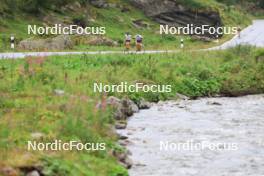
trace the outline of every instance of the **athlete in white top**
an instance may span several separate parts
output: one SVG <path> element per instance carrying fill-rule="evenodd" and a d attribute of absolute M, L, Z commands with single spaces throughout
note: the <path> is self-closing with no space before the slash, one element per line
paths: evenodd
<path fill-rule="evenodd" d="M 128 33 L 126 33 L 125 36 L 125 49 L 128 51 L 130 49 L 131 39 L 132 41 L 132 36 Z"/>
<path fill-rule="evenodd" d="M 126 33 L 125 36 L 125 41 L 127 41 L 131 42 L 132 36 L 128 33 Z"/>

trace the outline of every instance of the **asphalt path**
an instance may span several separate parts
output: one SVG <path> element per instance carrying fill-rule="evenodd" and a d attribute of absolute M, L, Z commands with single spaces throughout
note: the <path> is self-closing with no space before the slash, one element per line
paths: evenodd
<path fill-rule="evenodd" d="M 238 45 L 249 45 L 259 47 L 264 47 L 264 20 L 254 20 L 252 24 L 240 32 L 240 35 L 236 35 L 235 37 L 230 40 L 226 42 L 220 46 L 214 47 L 210 49 L 226 49 L 237 46 Z"/>

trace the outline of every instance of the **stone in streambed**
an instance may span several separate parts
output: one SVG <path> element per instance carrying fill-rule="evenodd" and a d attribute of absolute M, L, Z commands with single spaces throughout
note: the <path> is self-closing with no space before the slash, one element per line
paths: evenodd
<path fill-rule="evenodd" d="M 138 104 L 140 110 L 141 109 L 149 109 L 151 107 L 151 103 L 146 101 L 143 99 L 141 99 Z"/>
<path fill-rule="evenodd" d="M 119 135 L 119 140 L 124 140 L 128 139 L 128 137 L 123 135 Z"/>
<path fill-rule="evenodd" d="M 139 108 L 132 100 L 128 99 L 127 98 L 128 103 L 127 101 L 128 104 L 131 108 L 133 113 L 138 113 L 139 112 Z"/>
<path fill-rule="evenodd" d="M 126 168 L 129 169 L 132 167 L 133 163 L 133 161 L 128 157 L 126 157 L 125 161 L 122 163 L 124 163 Z"/>
<path fill-rule="evenodd" d="M 212 105 L 221 106 L 222 104 L 218 102 L 207 102 L 207 105 Z"/>
<path fill-rule="evenodd" d="M 121 165 L 123 165 L 125 168 L 129 169 L 131 168 L 133 164 L 132 160 L 128 157 L 128 153 L 127 152 L 123 152 L 113 151 L 113 156 L 115 156 L 117 158 Z"/>
<path fill-rule="evenodd" d="M 133 115 L 133 114 L 139 111 L 139 109 L 135 103 L 131 100 L 127 98 L 125 98 L 121 100 L 115 97 L 112 96 L 107 99 L 107 104 L 110 105 L 115 108 L 115 111 L 114 116 L 116 120 L 126 120 L 128 116 L 129 117 Z"/>
<path fill-rule="evenodd" d="M 117 129 L 125 129 L 127 127 L 127 123 L 125 122 L 116 122 L 115 127 Z"/>
<path fill-rule="evenodd" d="M 131 144 L 133 143 L 128 140 L 124 140 L 117 142 L 120 143 L 118 144 L 125 147 L 129 145 L 130 144 Z"/>
<path fill-rule="evenodd" d="M 178 93 L 176 93 L 176 97 L 179 99 L 184 100 L 189 100 L 190 98 L 182 94 Z"/>

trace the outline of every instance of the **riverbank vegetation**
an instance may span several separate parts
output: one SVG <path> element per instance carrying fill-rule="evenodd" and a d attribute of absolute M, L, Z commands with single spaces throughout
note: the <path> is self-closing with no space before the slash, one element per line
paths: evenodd
<path fill-rule="evenodd" d="M 39 57 L 14 60 L 0 60 L 0 168 L 12 167 L 16 171 L 24 171 L 28 168 L 41 166 L 44 174 L 48 176 L 63 175 L 103 175 L 127 175 L 126 169 L 119 165 L 112 153 L 116 150 L 123 150 L 116 143 L 117 138 L 112 129 L 114 121 L 112 113 L 113 109 L 108 107 L 98 108 L 98 104 L 104 105 L 107 97 L 111 96 L 122 97 L 128 97 L 136 102 L 143 98 L 149 101 L 155 102 L 162 100 L 175 99 L 177 92 L 193 98 L 204 96 L 214 96 L 219 95 L 236 96 L 259 93 L 264 93 L 264 59 L 263 50 L 245 46 L 233 48 L 226 51 L 209 51 L 185 52 L 151 55 L 146 54 L 106 55 L 54 56 L 45 58 Z M 79 151 L 61 151 L 57 152 L 47 151 L 27 151 L 27 140 L 36 140 L 40 142 L 52 141 L 58 139 L 64 141 L 75 140 L 83 142 L 106 142 L 106 151 L 95 151 L 91 152 Z M 93 86 L 94 82 L 108 84 L 118 84 L 122 82 L 134 83 L 139 82 L 150 84 L 172 85 L 172 93 L 116 93 L 102 94 L 93 92 Z"/>

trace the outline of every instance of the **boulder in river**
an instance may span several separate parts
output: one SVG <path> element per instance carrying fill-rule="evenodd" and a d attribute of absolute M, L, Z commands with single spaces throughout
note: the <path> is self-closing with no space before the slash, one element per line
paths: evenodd
<path fill-rule="evenodd" d="M 139 111 L 139 109 L 135 103 L 131 100 L 127 98 L 125 98 L 121 100 L 115 97 L 112 96 L 107 99 L 107 104 L 113 106 L 115 108 L 115 112 L 114 116 L 116 120 L 124 120 L 128 118 L 126 117 L 132 116 L 134 112 L 135 113 Z"/>
<path fill-rule="evenodd" d="M 125 129 L 127 125 L 127 123 L 122 121 L 118 121 L 117 123 L 116 121 L 115 128 L 118 129 Z"/>
<path fill-rule="evenodd" d="M 176 97 L 179 99 L 184 100 L 189 100 L 190 98 L 182 94 L 178 93 L 176 93 Z"/>
<path fill-rule="evenodd" d="M 132 100 L 128 99 L 129 106 L 131 107 L 133 113 L 138 113 L 139 111 L 139 106 L 138 108 L 137 104 L 135 104 Z"/>
<path fill-rule="evenodd" d="M 133 162 L 128 156 L 128 152 L 125 152 L 113 151 L 113 155 L 118 159 L 122 166 L 123 165 L 125 168 L 130 169 L 132 167 L 133 163 Z"/>
<path fill-rule="evenodd" d="M 133 163 L 133 161 L 127 156 L 123 163 L 127 169 L 130 169 L 132 167 Z"/>
<path fill-rule="evenodd" d="M 141 109 L 149 109 L 151 107 L 151 103 L 146 101 L 147 100 L 141 99 L 138 104 L 140 110 Z"/>
<path fill-rule="evenodd" d="M 221 106 L 222 104 L 218 102 L 214 101 L 212 102 L 211 101 L 207 102 L 208 105 L 212 105 Z"/>
<path fill-rule="evenodd" d="M 119 120 L 126 119 L 126 118 L 123 112 L 122 111 L 122 105 L 121 100 L 115 97 L 112 96 L 107 99 L 107 104 L 115 108 L 114 116 L 116 120 Z"/>

